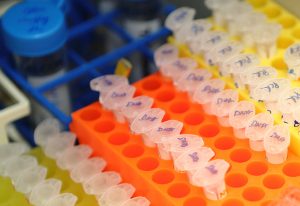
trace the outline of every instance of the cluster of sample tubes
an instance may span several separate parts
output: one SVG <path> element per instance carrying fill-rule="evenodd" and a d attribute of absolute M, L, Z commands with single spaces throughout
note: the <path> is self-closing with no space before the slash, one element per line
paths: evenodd
<path fill-rule="evenodd" d="M 109 171 L 103 171 L 106 166 L 106 161 L 99 157 L 90 157 L 92 153 L 92 149 L 86 145 L 74 145 L 76 138 L 74 134 L 70 132 L 61 132 L 59 124 L 55 119 L 48 119 L 39 124 L 35 131 L 35 141 L 40 146 L 47 157 L 55 160 L 57 165 L 60 169 L 69 171 L 69 175 L 74 182 L 81 184 L 86 194 L 94 195 L 100 205 L 107 206 L 149 206 L 150 202 L 144 197 L 132 197 L 135 192 L 135 188 L 130 184 L 126 183 L 122 183 L 122 178 L 117 172 Z M 19 143 L 13 143 L 0 146 L 0 175 L 11 179 L 16 191 L 23 193 L 31 204 L 35 206 L 55 206 L 60 205 L 75 206 L 79 198 L 71 193 L 61 193 L 63 181 L 53 178 L 46 179 L 47 173 L 47 168 L 39 165 L 35 157 L 26 154 L 29 150 L 29 148 Z"/>
<path fill-rule="evenodd" d="M 74 134 L 70 132 L 61 132 L 60 129 L 59 122 L 54 119 L 48 119 L 40 123 L 36 129 L 34 134 L 36 143 L 41 146 L 46 156 L 47 156 L 55 160 L 58 167 L 69 172 L 71 178 L 74 182 L 82 184 L 84 190 L 86 194 L 94 195 L 101 206 L 149 206 L 150 202 L 144 197 L 133 197 L 135 190 L 134 186 L 128 183 L 122 183 L 122 178 L 117 172 L 111 171 L 103 171 L 107 164 L 105 160 L 100 157 L 92 157 L 93 150 L 89 146 L 81 144 L 82 145 L 74 145 L 76 138 Z"/>
<path fill-rule="evenodd" d="M 299 88 L 292 88 L 291 83 L 289 79 L 277 77 L 277 72 L 275 68 L 263 66 L 259 66 L 259 57 L 254 54 L 250 54 L 242 53 L 243 49 L 240 43 L 228 40 L 228 36 L 224 33 L 210 30 L 211 26 L 209 22 L 205 20 L 194 20 L 195 11 L 190 8 L 183 7 L 176 10 L 169 15 L 165 23 L 167 27 L 173 31 L 176 42 L 183 43 L 191 47 L 194 46 L 198 48 L 198 52 L 192 54 L 195 55 L 203 55 L 206 63 L 212 66 L 217 66 L 216 68 L 221 75 L 233 79 L 237 87 L 248 91 L 252 99 L 239 101 L 239 95 L 238 90 L 230 89 L 225 89 L 226 82 L 221 79 L 209 79 L 213 75 L 206 70 L 197 68 L 198 63 L 194 60 L 190 58 L 179 58 L 177 47 L 170 45 L 165 45 L 158 49 L 155 55 L 156 63 L 163 75 L 172 79 L 175 85 L 181 90 L 188 92 L 192 100 L 201 104 L 207 113 L 216 115 L 220 123 L 224 126 L 232 126 L 237 137 L 243 139 L 248 138 L 251 148 L 256 151 L 266 151 L 267 158 L 270 163 L 279 164 L 285 161 L 287 157 L 287 149 L 290 143 L 290 139 L 289 126 L 293 126 L 299 116 L 300 105 L 299 100 Z M 260 112 L 256 115 L 254 101 L 263 101 L 266 107 L 269 112 Z M 282 115 L 284 124 L 274 125 L 274 121 L 273 117 L 270 113 L 275 114 L 280 112 Z M 297 51 L 298 45 L 292 45 L 286 52 Z"/>
<path fill-rule="evenodd" d="M 0 145 L 0 175 L 5 177 L 9 177 L 11 181 L 15 188 L 15 190 L 25 195 L 30 203 L 35 206 L 47 206 L 68 205 L 72 206 L 76 204 L 77 198 L 76 196 L 70 193 L 61 193 L 62 182 L 60 180 L 53 178 L 46 179 L 47 172 L 47 168 L 39 165 L 37 160 L 35 157 L 25 154 L 29 149 L 27 146 L 21 143 L 10 143 L 12 144 Z"/>
<path fill-rule="evenodd" d="M 102 104 L 104 108 L 112 111 L 119 122 L 129 122 L 131 133 L 141 135 L 144 143 L 147 147 L 157 147 L 159 155 L 163 160 L 173 160 L 174 167 L 176 171 L 186 173 L 191 184 L 196 186 L 203 187 L 206 198 L 214 200 L 221 199 L 226 196 L 226 191 L 224 177 L 230 165 L 224 160 L 220 159 L 210 160 L 215 154 L 211 148 L 205 146 L 201 137 L 193 134 L 180 134 L 183 126 L 182 122 L 175 120 L 162 121 L 166 111 L 159 108 L 151 108 L 153 103 L 153 99 L 146 96 L 139 96 L 133 97 L 135 92 L 135 87 L 129 85 L 126 78 L 114 75 L 105 75 L 92 80 L 90 85 L 93 90 L 101 93 L 99 100 Z"/>

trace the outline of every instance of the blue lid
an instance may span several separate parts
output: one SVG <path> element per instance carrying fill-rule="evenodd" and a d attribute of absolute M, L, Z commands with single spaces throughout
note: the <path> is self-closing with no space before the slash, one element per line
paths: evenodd
<path fill-rule="evenodd" d="M 70 8 L 69 9 L 70 5 L 68 4 L 70 4 L 69 0 L 27 0 L 25 1 L 32 2 L 41 2 L 45 3 L 46 2 L 51 3 L 58 7 L 60 9 L 65 13 L 68 13 L 68 11 Z"/>
<path fill-rule="evenodd" d="M 58 8 L 53 5 L 48 3 L 26 2 L 22 2 L 11 7 L 4 15 L 1 22 L 3 33 L 3 37 L 7 47 L 14 53 L 21 56 L 35 57 L 50 54 L 63 47 L 66 41 L 67 33 L 64 17 L 63 13 Z"/>

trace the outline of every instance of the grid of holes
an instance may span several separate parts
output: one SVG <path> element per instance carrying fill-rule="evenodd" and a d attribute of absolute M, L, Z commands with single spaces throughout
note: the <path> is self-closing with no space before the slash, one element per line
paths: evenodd
<path fill-rule="evenodd" d="M 199 134 L 204 137 L 209 138 L 215 139 L 214 144 L 215 148 L 221 152 L 230 150 L 230 160 L 236 163 L 246 163 L 245 172 L 241 171 L 232 173 L 230 171 L 226 177 L 226 183 L 229 187 L 238 188 L 243 188 L 243 193 L 242 193 L 244 200 L 254 202 L 263 200 L 265 196 L 265 192 L 263 188 L 267 190 L 279 190 L 283 188 L 286 183 L 286 179 L 290 177 L 296 177 L 300 176 L 300 163 L 293 162 L 284 164 L 278 174 L 267 173 L 270 166 L 271 168 L 274 166 L 268 164 L 264 159 L 258 162 L 257 158 L 251 159 L 253 153 L 246 147 L 236 148 L 235 145 L 239 145 L 239 141 L 232 136 L 219 136 L 219 126 L 213 124 L 207 125 L 200 127 L 203 120 L 194 125 L 200 126 Z M 247 187 L 247 185 L 249 178 L 255 178 L 260 176 L 263 176 L 261 183 L 258 187 Z M 221 206 L 225 206 L 233 204 L 240 205 L 245 205 L 239 200 L 231 199 L 225 201 Z M 201 198 L 188 199 L 186 205 L 195 204 L 196 202 L 200 205 L 205 205 Z M 206 119 L 201 112 L 197 115 L 201 115 L 201 119 Z M 270 201 L 265 201 L 260 204 L 265 205 Z M 170 100 L 170 104 L 173 105 L 175 102 Z M 152 79 L 147 79 L 148 83 L 150 83 Z M 144 87 L 143 90 L 147 92 L 147 88 Z M 190 113 L 187 109 L 184 113 Z M 171 90 L 172 94 L 175 91 Z M 172 100 L 176 98 L 174 97 Z"/>

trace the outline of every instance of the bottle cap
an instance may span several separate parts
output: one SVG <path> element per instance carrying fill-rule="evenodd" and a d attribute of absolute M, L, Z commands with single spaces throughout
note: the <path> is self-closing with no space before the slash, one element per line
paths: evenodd
<path fill-rule="evenodd" d="M 50 3 L 30 2 L 23 2 L 15 5 L 6 12 L 2 18 L 2 27 L 4 40 L 8 48 L 14 53 L 21 56 L 32 57 L 38 57 L 53 53 L 64 46 L 67 38 L 67 30 L 63 13 L 56 7 Z"/>

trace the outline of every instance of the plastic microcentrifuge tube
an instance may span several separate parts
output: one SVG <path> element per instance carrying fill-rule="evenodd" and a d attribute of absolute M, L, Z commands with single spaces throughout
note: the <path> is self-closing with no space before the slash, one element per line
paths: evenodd
<path fill-rule="evenodd" d="M 35 186 L 30 194 L 29 201 L 32 205 L 40 206 L 41 205 L 45 205 L 46 202 L 53 197 L 59 194 L 62 186 L 62 182 L 60 180 L 51 178 L 52 179 L 48 179 L 41 182 Z"/>
<path fill-rule="evenodd" d="M 205 59 L 208 64 L 212 66 L 216 64 L 220 67 L 222 67 L 222 64 L 228 59 L 229 59 L 238 54 L 243 50 L 243 46 L 240 43 L 236 42 L 229 41 L 225 41 L 211 50 L 205 54 Z"/>
<path fill-rule="evenodd" d="M 118 184 L 122 181 L 122 179 L 119 173 L 110 171 L 109 172 L 105 172 L 96 174 L 89 179 L 85 182 L 83 183 L 83 187 L 84 191 L 88 194 L 100 196 L 104 194 L 105 191 L 109 188 Z"/>
<path fill-rule="evenodd" d="M 199 148 L 194 148 L 185 152 L 180 155 L 173 161 L 175 170 L 176 170 L 180 172 L 187 172 L 187 175 L 191 184 L 193 184 L 193 176 L 197 170 L 207 163 L 215 154 L 213 150 L 211 148 L 207 147 L 197 147 Z"/>
<path fill-rule="evenodd" d="M 98 77 L 91 80 L 90 83 L 90 87 L 93 91 L 97 91 L 100 92 L 100 97 L 99 99 L 102 104 L 103 100 L 103 99 L 106 95 L 112 88 L 124 85 L 124 86 L 129 84 L 128 80 L 126 77 L 117 75 L 104 75 L 99 77 Z"/>
<path fill-rule="evenodd" d="M 6 162 L 5 163 L 3 174 L 3 176 L 5 176 L 10 177 L 13 183 L 15 183 L 19 177 L 25 170 L 38 165 L 38 163 L 35 157 L 27 155 L 20 155 L 22 156 L 17 156 L 13 158 L 12 158 Z"/>
<path fill-rule="evenodd" d="M 76 203 L 78 199 L 78 197 L 71 193 L 63 193 L 52 197 L 51 199 L 46 202 L 45 206 L 75 206 Z"/>
<path fill-rule="evenodd" d="M 212 200 L 218 200 L 222 199 L 227 195 L 225 182 L 224 178 L 226 173 L 230 166 L 229 163 L 224 160 L 220 159 L 216 159 L 209 162 L 208 162 L 199 169 L 197 171 L 192 177 L 193 181 L 192 181 L 195 186 L 198 186 L 203 187 L 205 196 L 209 199 Z"/>
<path fill-rule="evenodd" d="M 56 162 L 58 166 L 62 169 L 65 169 L 70 171 L 74 168 L 82 161 L 88 159 L 88 157 L 92 154 L 92 150 L 89 146 L 85 145 L 76 145 L 78 146 L 74 146 L 67 149 L 59 156 Z"/>
<path fill-rule="evenodd" d="M 255 66 L 250 69 L 245 73 L 243 74 L 244 78 L 244 81 L 248 86 L 249 91 L 251 96 L 252 96 L 254 90 L 259 83 L 271 79 L 275 78 L 278 74 L 276 69 L 272 67 L 268 66 Z"/>
<path fill-rule="evenodd" d="M 201 36 L 202 35 L 212 27 L 211 23 L 210 23 L 206 20 L 202 19 L 198 19 L 187 23 L 178 29 L 174 34 L 176 41 L 176 42 L 181 43 L 188 44 L 193 44 L 193 42 L 197 41 Z"/>
<path fill-rule="evenodd" d="M 50 119 L 46 119 L 39 124 L 38 125 L 35 130 L 34 133 L 34 139 L 36 144 L 42 147 L 44 147 L 46 144 L 49 138 L 50 138 L 59 134 L 61 130 L 60 128 L 60 124 L 57 119 L 48 118 Z"/>
<path fill-rule="evenodd" d="M 266 24 L 261 24 L 255 27 L 256 28 L 252 31 L 258 55 L 263 58 L 269 58 L 275 55 L 277 46 L 277 39 L 279 35 L 282 28 L 283 27 L 279 24 L 273 23 L 264 23 Z"/>
<path fill-rule="evenodd" d="M 150 131 L 144 135 L 143 136 L 144 143 L 149 146 L 155 146 L 155 144 L 157 144 L 158 150 L 159 155 L 161 159 L 167 160 L 171 159 L 171 157 L 169 151 L 169 141 L 171 141 L 174 136 L 179 135 L 183 127 L 183 123 L 179 121 L 175 120 L 167 120 L 169 121 L 162 122 L 156 126 Z"/>
<path fill-rule="evenodd" d="M 67 149 L 71 147 L 75 144 L 76 138 L 75 134 L 71 132 L 64 131 L 56 135 L 51 138 L 49 138 L 44 148 L 44 151 L 45 155 L 51 158 L 56 159 Z"/>
<path fill-rule="evenodd" d="M 217 31 L 208 31 L 199 39 L 197 41 L 190 45 L 189 46 L 192 52 L 196 54 L 204 54 L 208 52 L 217 46 L 228 40 L 228 36 L 225 32 Z"/>
<path fill-rule="evenodd" d="M 276 125 L 268 132 L 264 138 L 264 146 L 266 153 L 267 160 L 272 164 L 280 164 L 284 162 L 287 158 L 288 151 L 288 147 L 290 143 L 290 134 L 289 127 L 286 125 L 282 124 L 280 125 Z"/>
<path fill-rule="evenodd" d="M 213 112 L 211 109 L 211 103 L 215 95 L 223 90 L 225 86 L 225 82 L 223 80 L 219 79 L 208 79 L 210 80 L 203 81 L 197 88 L 193 96 L 193 101 L 198 102 L 196 103 L 202 104 L 203 108 L 207 114 L 213 114 Z"/>
<path fill-rule="evenodd" d="M 181 27 L 189 22 L 191 22 L 193 19 L 196 13 L 196 10 L 192 8 L 186 7 L 182 7 L 180 8 L 179 8 L 169 14 L 165 21 L 165 26 L 172 31 L 175 32 Z"/>
<path fill-rule="evenodd" d="M 255 66 L 259 64 L 259 60 L 256 54 L 239 54 L 225 61 L 219 68 L 219 70 L 223 76 L 228 76 L 226 75 L 232 74 L 234 79 L 235 85 L 238 88 L 243 88 L 245 83 L 245 74 Z"/>
<path fill-rule="evenodd" d="M 204 69 L 191 69 L 193 70 L 189 70 L 185 73 L 182 76 L 175 84 L 178 89 L 182 91 L 188 92 L 191 98 L 192 97 L 196 89 L 195 85 L 196 85 L 202 82 L 211 78 L 212 77 L 212 73 Z"/>
<path fill-rule="evenodd" d="M 107 164 L 105 160 L 101 158 L 97 157 L 92 157 L 94 158 L 86 159 L 77 164 L 72 170 L 70 174 L 70 176 L 74 182 L 81 183 L 82 183 L 86 181 L 92 176 L 100 172 L 105 168 Z"/>
<path fill-rule="evenodd" d="M 261 12 L 252 11 L 252 12 L 243 13 L 239 15 L 239 17 L 235 19 L 236 30 L 237 28 L 238 30 L 238 32 L 237 33 L 241 35 L 241 39 L 244 46 L 245 45 L 247 47 L 253 47 L 254 45 L 254 38 L 253 33 L 252 31 L 260 24 L 266 22 L 267 17 Z"/>
<path fill-rule="evenodd" d="M 149 206 L 151 204 L 149 200 L 147 198 L 143 197 L 135 197 L 131 199 L 126 201 L 126 202 L 121 205 L 122 206 Z"/>
<path fill-rule="evenodd" d="M 225 11 L 227 7 L 231 7 L 237 4 L 239 2 L 236 0 L 205 0 L 205 4 L 207 7 L 213 11 L 214 22 L 219 26 L 225 26 L 226 22 L 226 19 L 224 13 L 224 9 Z"/>
<path fill-rule="evenodd" d="M 117 120 L 118 121 L 122 123 L 125 122 L 125 118 L 122 113 L 121 110 L 124 105 L 128 102 L 128 100 L 132 98 L 134 94 L 136 89 L 133 86 L 129 85 L 124 85 L 116 87 L 115 87 L 110 90 L 105 96 L 103 99 L 103 105 L 105 108 L 113 111 L 115 116 Z"/>
<path fill-rule="evenodd" d="M 22 172 L 18 177 L 14 184 L 16 190 L 26 195 L 27 196 L 29 196 L 30 192 L 33 190 L 34 186 L 41 182 L 46 178 L 47 172 L 47 168 L 39 166 L 35 166 L 22 171 Z"/>
<path fill-rule="evenodd" d="M 179 52 L 177 47 L 173 45 L 169 44 L 165 44 L 156 49 L 154 55 L 154 59 L 155 63 L 159 70 L 162 66 L 166 64 L 177 59 L 179 56 Z"/>
<path fill-rule="evenodd" d="M 114 206 L 121 205 L 131 198 L 133 195 L 135 191 L 135 189 L 131 184 L 125 183 L 123 183 L 118 185 L 110 187 L 99 199 L 98 197 L 98 201 L 101 206 Z"/>
<path fill-rule="evenodd" d="M 23 154 L 29 150 L 29 148 L 26 144 L 22 143 L 8 143 L 10 144 L 6 144 L 0 145 L 0 176 L 1 174 L 1 169 L 2 165 L 4 165 L 6 161 L 10 160 L 9 159 L 19 155 Z"/>
<path fill-rule="evenodd" d="M 235 104 L 232 108 L 229 113 L 229 123 L 233 128 L 234 134 L 237 138 L 241 139 L 245 139 L 247 138 L 245 135 L 245 128 L 248 122 L 255 114 L 255 106 L 252 102 L 243 100 L 245 101 L 243 101 L 238 102 L 236 105 Z"/>
<path fill-rule="evenodd" d="M 299 107 L 300 107 L 300 89 L 299 87 L 297 88 L 292 88 L 286 91 L 280 95 L 278 102 L 278 108 L 282 115 L 282 121 L 285 123 L 292 125 L 294 124 L 293 112 Z"/>
<path fill-rule="evenodd" d="M 149 109 L 139 114 L 133 121 L 130 126 L 131 131 L 136 134 L 145 134 L 148 132 L 149 132 L 158 125 L 159 125 L 163 118 L 165 114 L 165 111 L 159 108 L 151 108 L 153 109 Z M 144 139 L 144 140 L 144 143 L 146 146 L 153 147 L 153 142 L 151 141 L 152 142 L 145 141 L 148 139 Z"/>
<path fill-rule="evenodd" d="M 288 76 L 292 79 L 298 79 L 300 76 L 300 59 L 299 61 L 300 53 L 300 43 L 297 43 L 293 44 L 286 49 L 284 56 L 285 63 L 288 65 Z"/>
<path fill-rule="evenodd" d="M 163 75 L 170 78 L 175 82 L 181 78 L 184 73 L 192 69 L 195 69 L 197 66 L 198 65 L 196 61 L 190 58 L 185 57 L 183 58 L 179 58 L 170 62 L 169 63 L 164 65 L 160 70 Z"/>
<path fill-rule="evenodd" d="M 265 101 L 266 109 L 273 113 L 278 112 L 277 103 L 279 96 L 290 88 L 290 82 L 288 79 L 282 78 L 275 78 L 273 79 L 269 79 L 257 85 L 253 91 L 252 96 L 255 100 L 261 100 Z"/>
<path fill-rule="evenodd" d="M 203 146 L 204 144 L 203 140 L 200 136 L 191 134 L 181 134 L 173 137 L 168 141 L 170 146 L 169 150 L 171 153 L 172 158 L 173 160 L 177 159 L 178 156 L 185 152 L 194 148 L 199 148 Z"/>
<path fill-rule="evenodd" d="M 246 127 L 245 132 L 245 136 L 250 139 L 249 140 L 250 148 L 255 151 L 264 151 L 264 147 L 263 144 L 264 138 L 267 133 L 273 126 L 274 120 L 271 114 L 267 113 L 259 113 L 252 117 L 249 121 Z"/>
<path fill-rule="evenodd" d="M 215 116 L 216 115 L 218 117 L 218 121 L 220 124 L 221 125 L 225 127 L 229 127 L 230 126 L 229 121 L 229 113 L 232 108 L 237 104 L 238 100 L 238 91 L 236 90 L 231 89 L 227 89 L 225 90 L 224 90 L 215 95 L 213 99 L 211 104 L 211 108 Z"/>
<path fill-rule="evenodd" d="M 137 115 L 146 110 L 151 108 L 153 104 L 154 101 L 153 98 L 151 98 L 147 96 L 138 96 L 128 100 L 128 101 L 123 107 L 121 110 L 122 113 L 130 123 L 132 122 Z"/>

